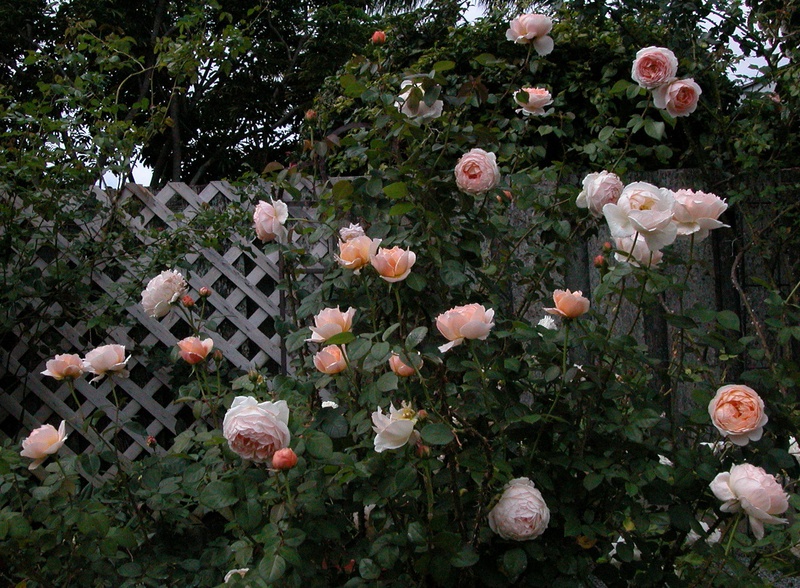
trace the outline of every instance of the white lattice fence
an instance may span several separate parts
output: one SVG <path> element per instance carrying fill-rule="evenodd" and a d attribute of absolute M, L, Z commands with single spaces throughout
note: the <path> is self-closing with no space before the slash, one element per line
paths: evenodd
<path fill-rule="evenodd" d="M 165 355 L 178 340 L 192 333 L 182 313 L 172 311 L 160 320 L 147 316 L 140 305 L 132 302 L 126 310 L 132 320 L 110 329 L 103 341 L 96 340 L 96 329 L 89 329 L 86 323 L 54 320 L 39 330 L 16 329 L 0 351 L 0 431 L 18 440 L 39 424 L 67 421 L 71 432 L 66 451 L 89 452 L 106 443 L 82 423 L 89 414 L 100 415 L 94 426 L 108 441 L 113 439 L 124 458 L 133 461 L 147 448 L 147 436 L 154 436 L 161 445 L 168 445 L 180 426 L 193 420 L 187 404 L 174 404 L 176 385 L 171 382 L 171 365 L 153 370 L 144 357 L 157 348 Z M 207 323 L 216 347 L 234 367 L 245 372 L 253 367 L 270 374 L 288 370 L 287 357 L 274 323 L 284 307 L 281 291 L 276 289 L 281 273 L 278 252 L 265 254 L 252 233 L 228 235 L 220 249 L 195 246 L 186 256 L 190 293 L 196 300 L 201 286 L 212 290 L 205 303 Z M 118 219 L 134 231 L 138 249 L 145 252 L 138 266 L 147 266 L 150 248 L 157 247 L 158 231 L 180 231 L 205 209 L 223 210 L 230 205 L 240 205 L 245 213 L 270 192 L 268 184 L 252 192 L 263 196 L 243 196 L 227 183 L 215 182 L 198 191 L 184 184 L 171 183 L 155 195 L 142 186 L 130 185 L 118 196 Z M 76 380 L 74 395 L 66 384 L 41 375 L 47 360 L 57 353 L 76 353 L 82 356 L 91 348 L 107 343 L 122 343 L 131 354 L 129 379 L 116 379 L 116 390 L 110 379 L 92 385 L 86 377 Z M 127 287 L 143 287 L 148 279 L 167 267 L 153 268 L 152 275 L 144 276 L 117 266 L 112 251 L 108 261 L 92 271 L 93 288 L 114 298 Z M 91 221 L 79 229 L 94 240 L 103 233 L 102 223 Z M 309 208 L 301 202 L 289 203 L 292 217 L 309 217 Z M 61 251 L 70 251 L 70 243 L 62 232 L 53 241 Z M 51 260 L 44 252 L 34 262 L 43 271 Z M 48 317 L 60 317 L 60 308 L 58 303 L 45 310 Z M 328 252 L 324 242 L 313 253 L 321 257 Z M 316 268 L 308 268 L 309 279 L 315 279 Z M 311 186 L 299 186 L 300 190 L 312 194 Z M 108 196 L 95 191 L 100 199 Z"/>

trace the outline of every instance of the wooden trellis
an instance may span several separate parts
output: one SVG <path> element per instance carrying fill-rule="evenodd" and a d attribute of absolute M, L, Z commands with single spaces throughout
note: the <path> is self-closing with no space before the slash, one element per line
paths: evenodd
<path fill-rule="evenodd" d="M 192 420 L 189 406 L 172 402 L 176 397 L 170 367 L 152 370 L 145 361 L 144 350 L 156 348 L 167 350 L 191 332 L 183 313 L 172 311 L 160 320 L 147 316 L 140 304 L 134 303 L 127 308 L 132 324 L 109 329 L 105 342 L 89 344 L 86 323 L 55 322 L 40 333 L 23 332 L 22 328 L 14 329 L 12 342 L 0 349 L 0 432 L 17 440 L 42 423 L 57 424 L 66 419 L 71 438 L 64 452 L 85 452 L 100 449 L 107 443 L 83 423 L 90 414 L 101 414 L 94 427 L 107 440 L 113 437 L 123 459 L 134 460 L 147 450 L 147 436 L 155 437 L 159 444 L 168 445 L 180 422 Z M 212 293 L 205 301 L 207 324 L 213 325 L 212 340 L 228 361 L 243 372 L 255 368 L 271 374 L 288 371 L 288 358 L 273 323 L 283 310 L 282 292 L 275 289 L 282 275 L 277 252 L 264 253 L 252 233 L 232 236 L 222 252 L 209 247 L 196 248 L 185 257 L 190 271 L 183 271 L 195 300 L 201 287 L 208 287 Z M 153 230 L 180 230 L 205 208 L 221 209 L 235 202 L 248 212 L 259 198 L 244 197 L 226 182 L 215 182 L 198 191 L 185 184 L 171 183 L 156 194 L 139 185 L 127 185 L 116 201 L 133 205 L 119 208 L 123 223 L 127 225 L 145 249 L 154 242 Z M 74 353 L 83 356 L 92 348 L 105 343 L 122 343 L 131 355 L 128 365 L 130 377 L 91 383 L 86 376 L 75 381 L 74 393 L 67 384 L 41 375 L 47 360 L 57 353 Z M 150 276 L 134 275 L 134 271 L 121 271 L 110 262 L 92 273 L 93 286 L 113 298 L 127 285 L 138 284 L 143 288 Z M 309 208 L 301 202 L 288 202 L 292 217 L 309 217 Z M 62 233 L 58 235 L 57 244 L 62 251 L 70 251 L 70 244 Z M 96 235 L 103 227 L 92 221 L 81 228 Z M 312 253 L 318 256 L 327 254 L 328 245 L 323 242 Z M 35 266 L 43 270 L 50 261 L 45 256 L 36 259 Z M 48 316 L 61 316 L 57 304 L 46 310 Z M 108 200 L 110 196 L 96 189 L 95 197 Z M 302 185 L 297 187 L 313 195 L 313 187 Z M 310 280 L 320 269 L 308 268 Z M 134 216 L 122 211 L 129 209 L 137 210 Z M 261 193 L 269 194 L 269 185 Z"/>

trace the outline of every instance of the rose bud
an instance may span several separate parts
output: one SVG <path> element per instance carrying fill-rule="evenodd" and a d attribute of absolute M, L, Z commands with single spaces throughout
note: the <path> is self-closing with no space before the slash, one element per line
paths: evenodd
<path fill-rule="evenodd" d="M 206 297 L 210 296 L 212 292 L 210 288 L 204 286 L 202 287 L 201 287 L 199 291 L 199 295 L 202 297 Z"/>
<path fill-rule="evenodd" d="M 275 452 L 272 458 L 272 467 L 277 470 L 288 470 L 294 467 L 298 463 L 298 458 L 295 452 L 290 448 L 284 448 Z"/>
<path fill-rule="evenodd" d="M 316 120 L 318 115 L 317 114 L 316 110 L 312 109 L 310 109 L 305 112 L 305 120 L 310 122 Z"/>
<path fill-rule="evenodd" d="M 184 295 L 181 301 L 184 306 L 188 308 L 189 308 L 193 307 L 195 303 L 194 299 L 190 296 L 188 295 Z"/>
<path fill-rule="evenodd" d="M 371 39 L 371 43 L 375 45 L 381 45 L 385 44 L 387 39 L 384 31 L 378 30 L 373 33 Z"/>

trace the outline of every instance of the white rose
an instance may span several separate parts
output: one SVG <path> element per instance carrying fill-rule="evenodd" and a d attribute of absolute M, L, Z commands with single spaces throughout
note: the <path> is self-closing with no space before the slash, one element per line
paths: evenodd
<path fill-rule="evenodd" d="M 699 242 L 707 237 L 710 230 L 729 226 L 716 219 L 729 207 L 726 202 L 714 194 L 702 192 L 696 192 L 686 189 L 675 191 L 675 200 L 673 206 L 673 217 L 677 224 L 677 235 L 694 235 L 695 241 Z"/>
<path fill-rule="evenodd" d="M 401 113 L 410 118 L 421 121 L 431 120 L 437 118 L 442 115 L 443 104 L 443 100 L 436 100 L 430 106 L 423 101 L 424 89 L 410 80 L 404 80 L 401 84 L 401 90 L 406 90 L 401 92 L 395 105 Z M 415 89 L 419 91 L 414 92 Z"/>
<path fill-rule="evenodd" d="M 90 381 L 95 382 L 111 372 L 125 378 L 129 375 L 125 365 L 131 356 L 125 357 L 125 346 L 117 344 L 111 344 L 98 347 L 88 352 L 83 360 L 84 369 L 96 375 L 97 376 Z"/>
<path fill-rule="evenodd" d="M 285 400 L 274 402 L 267 401 L 259 403 L 255 398 L 240 396 L 235 398 L 223 421 L 223 435 L 228 441 L 230 448 L 243 458 L 259 463 L 269 461 L 276 451 L 289 446 L 291 435 L 288 428 L 289 408 Z"/>
<path fill-rule="evenodd" d="M 160 318 L 166 315 L 169 311 L 170 305 L 183 297 L 187 292 L 187 284 L 183 276 L 178 272 L 174 270 L 167 270 L 150 280 L 142 294 L 142 305 L 146 313 L 153 318 Z"/>
<path fill-rule="evenodd" d="M 629 237 L 638 232 L 652 252 L 674 242 L 677 235 L 677 226 L 673 219 L 674 194 L 669 190 L 644 182 L 636 182 L 625 186 L 616 204 L 607 204 L 603 206 L 603 212 L 613 237 Z"/>
<path fill-rule="evenodd" d="M 380 453 L 388 449 L 396 449 L 402 447 L 408 443 L 414 432 L 414 427 L 417 420 L 415 411 L 405 404 L 398 410 L 391 403 L 389 415 L 384 414 L 379 406 L 372 414 L 373 428 L 376 434 L 374 441 L 375 452 Z"/>
<path fill-rule="evenodd" d="M 550 512 L 540 492 L 528 478 L 523 477 L 512 480 L 506 486 L 500 500 L 489 513 L 488 520 L 491 530 L 505 539 L 520 541 L 531 540 L 542 534 L 549 524 Z"/>
<path fill-rule="evenodd" d="M 579 208 L 588 208 L 591 214 L 596 217 L 603 216 L 603 207 L 607 204 L 616 204 L 624 187 L 620 179 L 616 174 L 605 171 L 588 174 L 583 181 L 583 189 L 577 197 L 576 204 Z"/>

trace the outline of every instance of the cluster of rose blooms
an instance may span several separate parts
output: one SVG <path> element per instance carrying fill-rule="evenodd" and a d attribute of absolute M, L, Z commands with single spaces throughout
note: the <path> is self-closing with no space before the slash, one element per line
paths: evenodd
<path fill-rule="evenodd" d="M 661 249 L 674 242 L 677 236 L 691 236 L 696 243 L 706 238 L 710 230 L 727 226 L 717 219 L 727 208 L 727 203 L 714 194 L 684 189 L 673 191 L 644 182 L 635 182 L 624 186 L 617 174 L 604 171 L 587 175 L 583 181 L 583 188 L 576 200 L 577 207 L 587 208 L 594 217 L 605 217 L 618 250 L 615 255 L 618 261 L 629 262 L 635 265 L 649 266 L 658 264 L 663 256 Z"/>
<path fill-rule="evenodd" d="M 642 87 L 652 91 L 654 105 L 660 109 L 665 109 L 672 117 L 687 116 L 695 111 L 702 91 L 693 78 L 677 79 L 678 60 L 673 52 L 667 48 L 651 46 L 638 51 L 632 67 L 632 78 Z"/>
<path fill-rule="evenodd" d="M 542 14 L 524 14 L 512 20 L 506 33 L 506 39 L 519 44 L 529 44 L 541 56 L 547 55 L 553 51 L 554 41 L 549 35 L 553 25 L 549 17 Z M 395 104 L 399 111 L 410 119 L 423 122 L 437 118 L 443 113 L 443 100 L 436 100 L 428 104 L 422 99 L 427 85 L 432 83 L 425 77 L 421 79 L 406 79 L 401 84 L 401 92 Z M 552 95 L 547 89 L 538 87 L 523 87 L 514 94 L 514 104 L 520 107 L 515 111 L 525 116 L 542 116 L 546 114 L 545 107 L 553 103 Z M 385 34 L 379 30 L 382 41 L 385 42 Z"/>

